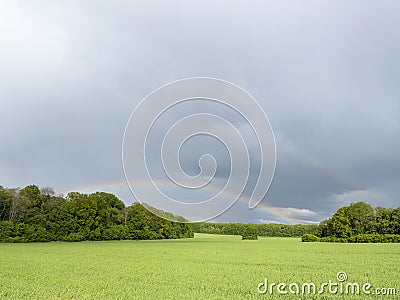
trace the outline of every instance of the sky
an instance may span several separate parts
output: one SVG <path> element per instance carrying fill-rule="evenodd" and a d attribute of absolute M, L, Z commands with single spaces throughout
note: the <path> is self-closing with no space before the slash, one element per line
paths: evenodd
<path fill-rule="evenodd" d="M 31 184 L 53 187 L 56 193 L 105 191 L 113 192 L 128 205 L 135 201 L 125 181 L 121 155 L 124 130 L 134 108 L 150 92 L 169 82 L 189 77 L 212 77 L 229 81 L 249 92 L 259 103 L 269 118 L 275 136 L 277 152 L 276 171 L 271 187 L 261 204 L 251 211 L 247 208 L 246 195 L 215 221 L 270 223 L 314 223 L 329 217 L 340 207 L 356 201 L 365 201 L 375 206 L 400 207 L 400 30 L 400 3 L 396 1 L 314 1 L 277 1 L 101 1 L 0 1 L 0 186 L 21 187 Z M 226 150 L 214 141 L 192 140 L 182 158 L 182 163 L 188 173 L 196 174 L 198 154 L 203 151 L 214 151 L 216 157 L 226 155 Z M 226 175 L 227 161 L 223 156 L 219 165 L 222 179 Z M 178 118 L 190 109 L 184 108 L 170 113 L 169 118 Z M 160 150 L 155 146 L 150 149 L 154 156 Z M 151 169 L 160 165 L 155 159 Z"/>

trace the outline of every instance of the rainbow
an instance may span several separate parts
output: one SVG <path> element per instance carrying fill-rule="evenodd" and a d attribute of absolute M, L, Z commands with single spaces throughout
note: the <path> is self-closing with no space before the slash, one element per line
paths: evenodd
<path fill-rule="evenodd" d="M 297 149 L 290 151 L 290 156 L 296 160 L 303 162 L 314 170 L 319 174 L 330 179 L 347 185 L 350 190 L 359 190 L 361 185 L 352 178 L 328 165 L 322 161 L 317 159 L 313 156 L 304 152 L 297 148 Z M 304 223 L 304 220 L 297 219 L 284 212 L 284 208 L 271 206 L 262 201 L 255 209 L 263 211 L 278 219 L 277 222 L 292 224 Z M 90 193 L 98 191 L 103 191 L 116 192 L 122 189 L 129 189 L 128 184 L 124 181 L 117 181 L 113 182 L 107 182 L 99 184 L 93 184 L 75 188 L 74 191 L 79 191 L 85 193 Z M 250 197 L 243 195 L 237 200 L 246 204 L 246 207 Z M 169 181 L 158 180 L 156 185 L 165 186 L 171 185 Z M 141 185 L 147 185 L 150 183 L 146 180 L 135 183 Z M 219 192 L 213 187 L 207 189 L 214 192 Z"/>
<path fill-rule="evenodd" d="M 114 193 L 122 189 L 130 189 L 126 181 L 116 181 L 114 182 L 107 182 L 99 184 L 94 184 L 78 187 L 70 191 L 78 191 L 84 193 L 91 193 L 99 191 L 102 191 Z M 269 205 L 262 201 L 255 209 L 260 209 L 265 212 L 271 215 L 276 219 L 279 219 L 275 222 L 289 223 L 287 224 L 296 224 L 304 222 L 292 217 L 282 211 L 282 208 L 274 207 Z M 243 194 L 238 200 L 247 206 L 250 200 L 250 197 Z M 159 186 L 169 187 L 172 184 L 166 180 L 157 180 L 156 183 Z M 141 185 L 146 185 L 151 184 L 146 180 L 135 183 Z M 203 188 L 213 192 L 218 192 L 217 188 L 213 187 Z M 234 195 L 230 195 L 227 191 L 226 196 L 234 197 Z M 67 194 L 68 192 L 63 193 Z"/>

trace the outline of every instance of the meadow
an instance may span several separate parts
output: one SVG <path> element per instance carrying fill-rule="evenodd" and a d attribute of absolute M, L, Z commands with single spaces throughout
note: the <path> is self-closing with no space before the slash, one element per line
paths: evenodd
<path fill-rule="evenodd" d="M 346 272 L 348 278 L 347 282 L 370 283 L 375 287 L 394 287 L 400 294 L 400 244 L 355 244 L 333 243 L 301 243 L 299 238 L 280 238 L 262 237 L 254 241 L 242 241 L 240 236 L 228 236 L 201 234 L 196 234 L 194 239 L 141 241 L 107 241 L 70 243 L 62 242 L 12 244 L 0 243 L 0 299 L 7 299 L 376 299 L 395 299 L 400 296 L 331 295 L 327 292 L 321 295 L 279 295 L 275 289 L 273 294 L 267 293 L 261 296 L 257 290 L 257 285 L 267 277 L 269 282 L 282 283 L 297 283 L 312 282 L 319 286 L 322 282 L 337 281 L 336 276 L 339 271 Z"/>

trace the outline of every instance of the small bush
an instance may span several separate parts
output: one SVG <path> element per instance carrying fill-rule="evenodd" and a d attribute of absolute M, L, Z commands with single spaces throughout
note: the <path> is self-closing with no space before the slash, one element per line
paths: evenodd
<path fill-rule="evenodd" d="M 302 242 L 317 242 L 321 239 L 320 238 L 312 234 L 304 234 L 302 237 Z"/>
<path fill-rule="evenodd" d="M 258 236 L 257 234 L 251 235 L 244 235 L 243 233 L 242 238 L 242 240 L 258 240 Z"/>
<path fill-rule="evenodd" d="M 375 234 L 361 234 L 353 236 L 346 238 L 340 238 L 333 236 L 319 238 L 315 236 L 307 234 L 302 237 L 302 242 L 317 242 L 315 241 L 324 242 L 329 242 L 352 243 L 400 243 L 400 235 L 392 234 L 379 234 L 373 233 Z"/>
<path fill-rule="evenodd" d="M 319 239 L 320 242 L 331 242 L 342 243 L 346 243 L 348 242 L 348 238 L 341 238 L 333 236 L 327 236 L 329 237 L 324 237 Z"/>

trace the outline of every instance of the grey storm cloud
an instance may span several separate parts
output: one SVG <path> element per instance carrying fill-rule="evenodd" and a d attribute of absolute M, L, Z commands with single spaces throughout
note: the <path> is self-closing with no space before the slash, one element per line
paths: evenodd
<path fill-rule="evenodd" d="M 103 1 L 36 1 L 2 2 L 0 13 L 0 184 L 9 187 L 23 186 L 31 183 L 52 187 L 60 193 L 75 190 L 90 192 L 89 186 L 115 193 L 128 204 L 134 201 L 124 181 L 121 159 L 121 145 L 125 126 L 134 107 L 151 91 L 171 81 L 192 76 L 211 76 L 231 81 L 251 93 L 265 110 L 273 127 L 277 144 L 277 170 L 271 189 L 263 202 L 267 206 L 303 222 L 316 222 L 328 216 L 339 207 L 354 201 L 367 201 L 377 206 L 399 206 L 400 154 L 400 33 L 400 3 L 396 1 L 332 1 L 314 2 L 294 1 L 204 1 L 198 2 L 172 1 Z M 249 211 L 243 202 L 239 202 L 217 220 L 252 222 L 282 222 L 271 209 L 257 208 Z M 196 163 L 190 161 L 208 146 L 194 140 L 192 145 L 188 144 L 181 160 L 189 172 L 196 172 Z M 223 179 L 228 163 L 222 158 L 220 173 Z M 246 133 L 246 126 L 237 118 L 237 124 Z M 225 156 L 223 149 L 215 155 Z"/>

